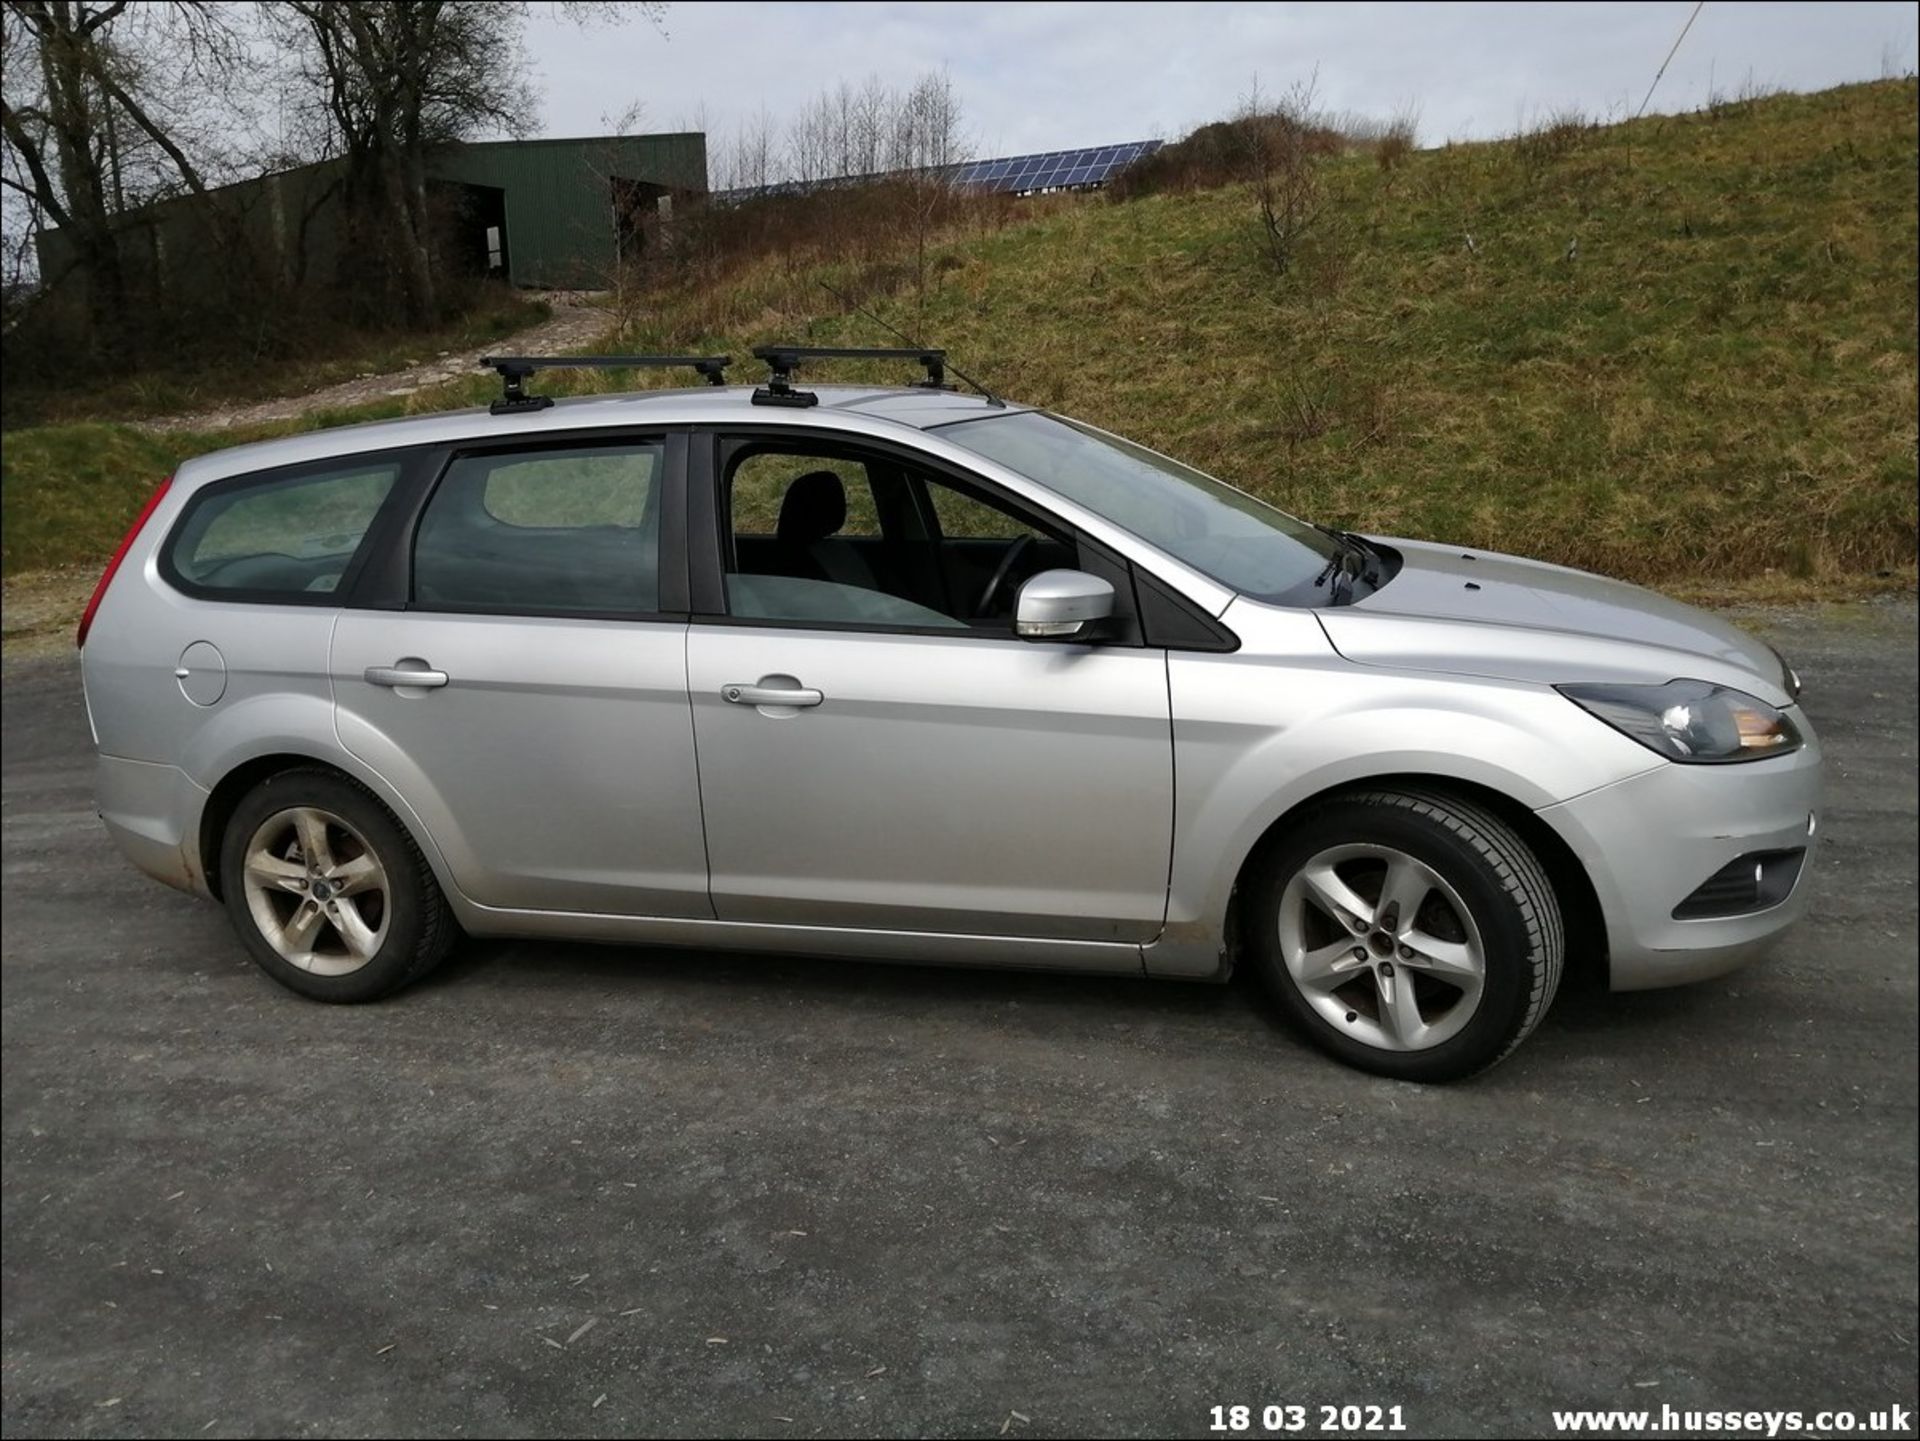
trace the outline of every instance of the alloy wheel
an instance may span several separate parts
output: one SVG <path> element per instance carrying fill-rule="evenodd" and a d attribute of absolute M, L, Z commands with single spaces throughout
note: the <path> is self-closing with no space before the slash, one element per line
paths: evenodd
<path fill-rule="evenodd" d="M 384 941 L 391 912 L 391 885 L 378 855 L 355 828 L 338 815 L 318 807 L 304 806 L 276 812 L 260 824 L 247 844 L 242 870 L 248 909 L 263 938 L 289 963 L 317 975 L 338 976 L 354 973 L 373 959 Z"/>
<path fill-rule="evenodd" d="M 1486 977 L 1485 949 L 1478 929 L 1459 893 L 1433 867 L 1398 849 L 1378 844 L 1358 843 L 1334 846 L 1318 852 L 1295 873 L 1283 890 L 1277 918 L 1282 957 L 1292 981 L 1316 1013 L 1341 1033 L 1384 1051 L 1420 1051 L 1439 1045 L 1461 1032 L 1478 1009 Z"/>

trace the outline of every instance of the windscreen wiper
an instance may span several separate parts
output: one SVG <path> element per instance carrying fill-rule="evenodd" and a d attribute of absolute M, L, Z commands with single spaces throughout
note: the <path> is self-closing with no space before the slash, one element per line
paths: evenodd
<path fill-rule="evenodd" d="M 1377 589 L 1381 583 L 1378 552 L 1359 535 L 1316 523 L 1312 523 L 1315 529 L 1332 539 L 1341 549 L 1336 558 L 1351 558 L 1354 564 L 1351 574 Z M 1316 585 L 1323 584 L 1324 580 L 1317 580 Z"/>
<path fill-rule="evenodd" d="M 1328 559 L 1326 564 L 1313 582 L 1315 588 L 1329 586 L 1329 604 L 1335 606 L 1350 602 L 1357 563 L 1354 551 L 1343 543 Z"/>

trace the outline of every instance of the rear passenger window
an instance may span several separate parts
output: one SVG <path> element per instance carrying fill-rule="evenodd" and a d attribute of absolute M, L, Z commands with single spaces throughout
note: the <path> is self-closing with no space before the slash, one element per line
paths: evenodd
<path fill-rule="evenodd" d="M 531 613 L 647 614 L 657 610 L 661 445 L 650 443 L 458 458 L 435 490 L 418 525 L 413 558 L 413 598 L 417 606 Z"/>
<path fill-rule="evenodd" d="M 272 594 L 326 594 L 334 592 L 398 474 L 397 463 L 370 464 L 363 459 L 334 471 L 241 483 L 209 489 L 191 508 L 168 544 L 167 561 L 178 579 L 209 589 Z"/>

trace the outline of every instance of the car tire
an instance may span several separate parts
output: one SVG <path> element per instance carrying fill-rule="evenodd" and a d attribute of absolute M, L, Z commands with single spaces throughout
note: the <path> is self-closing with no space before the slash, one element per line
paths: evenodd
<path fill-rule="evenodd" d="M 1435 1083 L 1463 1079 L 1498 1063 L 1526 1038 L 1544 1015 L 1560 982 L 1565 948 L 1561 911 L 1547 874 L 1523 838 L 1495 812 L 1442 791 L 1380 789 L 1340 794 L 1315 804 L 1267 845 L 1250 870 L 1242 897 L 1246 949 L 1279 1005 L 1319 1048 L 1355 1067 L 1392 1078 Z"/>
<path fill-rule="evenodd" d="M 223 896 L 233 925 L 252 958 L 277 982 L 311 999 L 355 1004 L 382 998 L 421 978 L 447 954 L 458 934 L 457 925 L 421 849 L 381 802 L 359 784 L 329 769 L 300 768 L 273 774 L 242 798 L 227 823 L 219 862 Z"/>

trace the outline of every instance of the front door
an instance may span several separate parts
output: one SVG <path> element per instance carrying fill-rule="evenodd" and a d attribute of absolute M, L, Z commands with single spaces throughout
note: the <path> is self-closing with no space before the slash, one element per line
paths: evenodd
<path fill-rule="evenodd" d="M 1154 939 L 1165 917 L 1172 815 L 1172 754 L 1165 651 L 1132 644 L 1033 643 L 1012 638 L 1010 621 L 1017 584 L 1035 570 L 1076 563 L 1078 539 L 981 484 L 919 471 L 883 453 L 740 439 L 715 448 L 725 613 L 694 620 L 687 646 L 713 905 L 720 920 L 1139 943 Z"/>
<path fill-rule="evenodd" d="M 414 537 L 407 609 L 341 611 L 331 651 L 337 720 L 343 743 L 393 783 L 421 817 L 468 899 L 495 908 L 710 918 L 692 732 L 685 690 L 687 620 L 661 612 L 659 570 L 666 445 L 654 439 L 626 439 L 455 455 L 424 505 Z"/>

